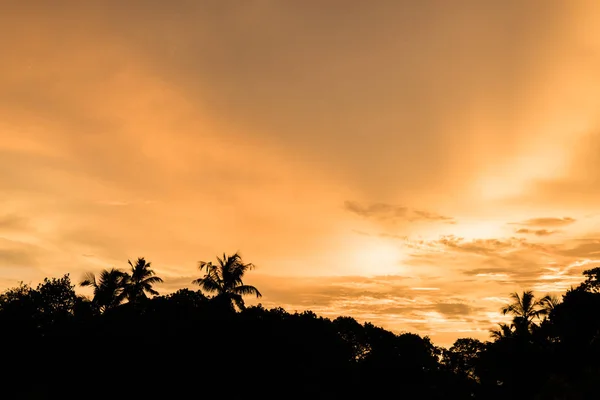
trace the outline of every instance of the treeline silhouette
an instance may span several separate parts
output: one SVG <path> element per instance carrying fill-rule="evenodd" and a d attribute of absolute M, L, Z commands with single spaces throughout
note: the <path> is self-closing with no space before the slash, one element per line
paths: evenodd
<path fill-rule="evenodd" d="M 499 311 L 513 316 L 512 324 L 501 324 L 486 343 L 470 338 L 459 339 L 448 349 L 433 346 L 429 338 L 410 333 L 396 334 L 368 323 L 361 324 L 350 317 L 342 316 L 332 320 L 320 317 L 310 311 L 290 313 L 281 308 L 267 309 L 261 306 L 245 307 L 244 295 L 262 296 L 256 287 L 244 284 L 243 277 L 255 266 L 243 262 L 239 254 L 224 255 L 215 262 L 199 262 L 203 276 L 193 282 L 200 290 L 183 289 L 160 296 L 153 286 L 162 281 L 143 257 L 129 264 L 129 270 L 109 269 L 95 276 L 87 273 L 79 285 L 93 288 L 92 299 L 77 295 L 69 274 L 59 278 L 47 278 L 35 288 L 23 283 L 0 294 L 0 330 L 2 366 L 0 393 L 21 398 L 207 398 L 430 399 L 592 399 L 600 397 L 597 383 L 600 376 L 600 267 L 585 271 L 583 283 L 567 291 L 560 299 L 549 296 L 537 299 L 531 291 L 511 294 L 511 302 Z"/>

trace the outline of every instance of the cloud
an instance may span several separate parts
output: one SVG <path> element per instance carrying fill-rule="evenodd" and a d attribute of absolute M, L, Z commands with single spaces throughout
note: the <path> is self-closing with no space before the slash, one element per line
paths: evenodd
<path fill-rule="evenodd" d="M 360 203 L 351 201 L 345 201 L 344 204 L 345 209 L 360 216 L 366 217 L 402 218 L 406 215 L 408 208 L 406 207 L 394 206 L 382 203 L 374 203 L 367 205 L 361 205 Z"/>
<path fill-rule="evenodd" d="M 30 24 L 27 6 L 13 5 L 5 18 L 7 37 L 17 37 L 25 44 L 12 49 L 11 89 L 30 82 L 32 87 L 47 87 L 43 94 L 33 89 L 8 91 L 7 98 L 40 109 L 59 103 L 58 112 L 74 116 L 81 115 L 81 101 L 69 99 L 69 82 L 87 84 L 123 77 L 125 69 L 141 64 L 148 67 L 154 82 L 167 82 L 200 111 L 234 125 L 238 138 L 251 134 L 278 145 L 294 157 L 318 163 L 319 168 L 350 180 L 351 186 L 364 193 L 423 192 L 464 184 L 478 169 L 465 167 L 492 161 L 512 151 L 512 143 L 518 136 L 517 129 L 504 129 L 502 122 L 516 119 L 512 107 L 515 96 L 531 99 L 532 89 L 544 76 L 546 58 L 560 53 L 554 38 L 564 36 L 556 21 L 565 15 L 561 7 L 540 9 L 529 5 L 497 7 L 475 2 L 429 7 L 418 2 L 385 1 L 375 7 L 359 1 L 349 1 L 342 14 L 335 5 L 317 6 L 309 2 L 294 6 L 285 2 L 250 3 L 225 6 L 174 0 L 167 5 L 160 2 L 122 4 L 118 1 L 99 7 L 93 4 L 54 9 L 41 4 L 43 15 Z M 117 85 L 116 90 L 89 90 L 87 100 L 100 92 L 114 101 L 140 91 Z M 91 112 L 81 124 L 87 131 L 106 121 Z M 58 65 L 62 68 L 49 74 L 34 74 L 39 67 Z M 120 157 L 110 157 L 107 167 L 112 171 L 118 168 Z M 473 121 L 473 114 L 483 114 L 486 129 Z M 102 61 L 86 52 L 86 48 L 103 52 Z M 73 74 L 64 64 L 83 72 L 82 76 Z M 464 18 L 447 19 L 449 10 Z M 177 130 L 179 121 L 174 121 L 170 134 Z M 128 110 L 139 111 L 135 105 L 126 104 Z M 84 29 L 72 21 L 86 21 Z M 376 163 L 364 153 L 377 155 Z M 537 57 L 520 57 L 534 51 Z"/>
<path fill-rule="evenodd" d="M 563 243 L 541 243 L 531 242 L 525 238 L 493 238 L 468 240 L 454 235 L 447 235 L 433 240 L 413 240 L 407 239 L 400 241 L 410 252 L 409 265 L 436 267 L 443 266 L 447 269 L 466 276 L 473 285 L 491 285 L 487 289 L 501 292 L 518 287 L 532 289 L 538 291 L 558 293 L 576 285 L 583 280 L 582 271 L 592 265 L 600 265 L 600 239 L 570 240 Z M 455 279 L 460 279 L 458 274 Z"/>
<path fill-rule="evenodd" d="M 440 221 L 448 223 L 455 224 L 456 222 L 454 218 L 445 216 L 435 213 L 426 211 L 418 210 L 413 210 L 413 213 L 417 216 L 410 219 L 412 221 L 417 220 Z"/>
<path fill-rule="evenodd" d="M 441 313 L 446 315 L 455 317 L 460 316 L 464 316 L 468 315 L 472 313 L 473 309 L 472 307 L 466 304 L 462 303 L 438 303 L 433 307 Z"/>
<path fill-rule="evenodd" d="M 442 222 L 452 224 L 456 223 L 454 218 L 441 215 L 437 213 L 421 210 L 411 209 L 407 207 L 394 205 L 383 203 L 373 203 L 364 205 L 358 202 L 350 201 L 344 201 L 344 208 L 348 211 L 360 216 L 367 218 L 371 218 L 390 221 L 402 220 L 410 222 L 419 222 L 423 221 L 430 222 Z"/>
<path fill-rule="evenodd" d="M 515 233 L 522 234 L 532 234 L 538 236 L 547 236 L 555 234 L 561 232 L 557 230 L 538 229 L 534 229 L 522 228 L 517 230 L 516 229 Z"/>
<path fill-rule="evenodd" d="M 18 215 L 14 214 L 8 214 L 0 217 L 0 230 L 20 230 L 28 227 L 28 219 Z"/>
<path fill-rule="evenodd" d="M 511 223 L 512 224 L 534 227 L 546 227 L 563 226 L 572 224 L 577 221 L 573 218 L 569 217 L 555 218 L 557 217 L 547 217 L 545 218 L 534 218 L 526 220 L 521 222 Z"/>
<path fill-rule="evenodd" d="M 524 240 L 516 238 L 501 239 L 495 238 L 479 239 L 465 240 L 464 238 L 453 235 L 444 235 L 437 240 L 430 243 L 433 247 L 441 245 L 448 249 L 462 252 L 489 256 L 492 255 L 505 254 L 513 250 L 523 247 L 527 247 L 528 243 Z"/>

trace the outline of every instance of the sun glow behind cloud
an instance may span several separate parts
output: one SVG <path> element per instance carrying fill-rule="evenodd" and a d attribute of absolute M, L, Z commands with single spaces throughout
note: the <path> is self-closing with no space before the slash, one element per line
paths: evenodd
<path fill-rule="evenodd" d="M 402 254 L 398 246 L 388 242 L 375 238 L 360 238 L 360 240 L 350 244 L 341 251 L 345 252 L 349 263 L 352 263 L 352 269 L 348 271 L 349 274 L 368 275 L 378 275 L 401 274 L 406 271 L 400 264 Z"/>

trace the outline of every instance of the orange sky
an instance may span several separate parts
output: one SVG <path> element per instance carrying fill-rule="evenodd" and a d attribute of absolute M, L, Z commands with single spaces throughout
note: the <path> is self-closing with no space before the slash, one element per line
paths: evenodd
<path fill-rule="evenodd" d="M 84 271 L 126 266 L 127 259 L 145 256 L 164 279 L 163 292 L 186 286 L 198 275 L 195 262 L 236 250 L 259 267 L 246 278 L 264 293 L 264 306 L 282 306 L 289 311 L 308 309 L 327 316 L 350 315 L 391 329 L 430 335 L 436 344 L 447 345 L 458 337 L 488 338 L 488 329 L 502 319 L 498 311 L 510 292 L 530 287 L 540 293 L 563 291 L 580 281 L 581 271 L 600 264 L 600 4 L 595 1 L 272 1 L 3 1 L 0 12 L 0 289 L 68 272 L 78 281 Z"/>

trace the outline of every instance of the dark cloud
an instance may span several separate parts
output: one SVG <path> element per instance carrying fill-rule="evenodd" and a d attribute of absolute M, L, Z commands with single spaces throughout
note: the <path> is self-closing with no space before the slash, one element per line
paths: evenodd
<path fill-rule="evenodd" d="M 466 304 L 462 303 L 439 303 L 434 306 L 435 310 L 445 315 L 450 316 L 463 316 L 471 314 L 472 308 Z"/>
<path fill-rule="evenodd" d="M 559 232 L 558 230 L 536 229 L 522 228 L 517 230 L 516 229 L 516 233 L 521 234 L 532 234 L 538 236 L 547 236 L 555 234 Z"/>
<path fill-rule="evenodd" d="M 453 224 L 457 222 L 453 218 L 433 212 L 413 209 L 403 206 L 399 206 L 382 203 L 373 203 L 365 205 L 352 201 L 344 201 L 344 208 L 348 211 L 366 218 L 372 218 L 382 220 L 394 221 L 401 220 L 412 222 L 425 221 L 450 223 Z"/>
<path fill-rule="evenodd" d="M 543 218 L 535 218 L 520 222 L 512 223 L 510 224 L 514 224 L 533 227 L 546 227 L 563 226 L 571 224 L 577 221 L 573 218 L 569 217 L 555 218 L 557 217 L 547 217 Z"/>

